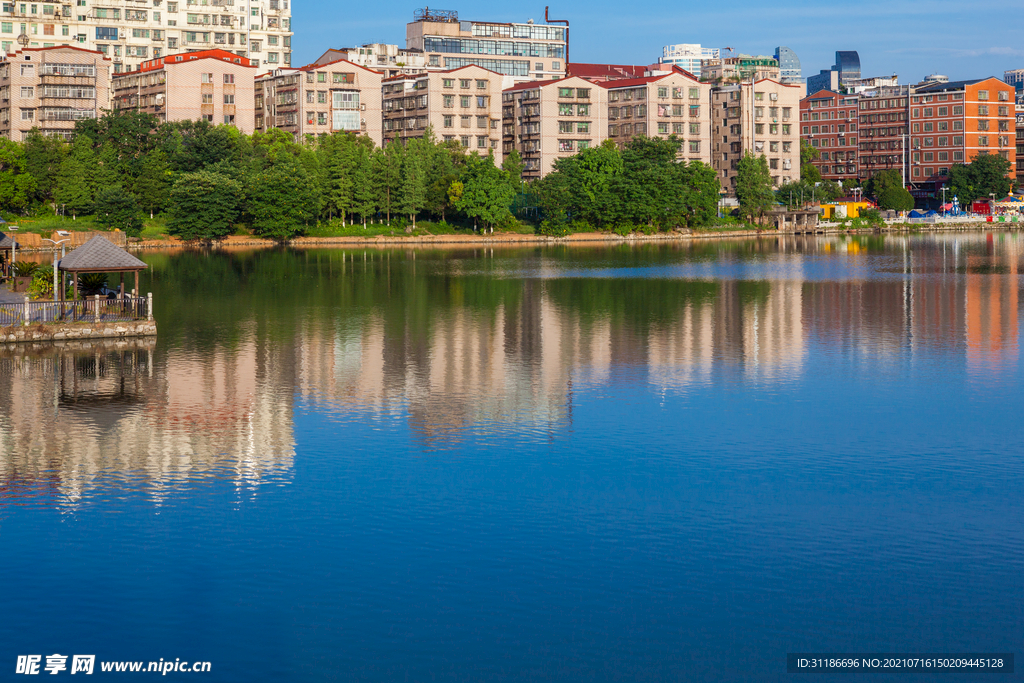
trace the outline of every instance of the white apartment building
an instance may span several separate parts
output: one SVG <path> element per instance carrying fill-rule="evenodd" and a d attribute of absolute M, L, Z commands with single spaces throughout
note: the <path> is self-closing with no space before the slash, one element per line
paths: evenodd
<path fill-rule="evenodd" d="M 500 124 L 502 120 L 502 76 L 479 66 L 471 65 L 450 71 L 432 72 L 409 76 L 399 76 L 382 80 L 383 131 L 384 145 L 391 141 L 424 137 L 429 126 L 438 140 L 459 143 L 468 150 L 486 154 L 493 152 L 497 163 L 501 162 L 502 156 Z"/>
<path fill-rule="evenodd" d="M 714 148 L 711 156 L 723 190 L 734 195 L 739 160 L 748 152 L 756 156 L 764 155 L 767 159 L 773 183 L 775 187 L 800 179 L 800 133 L 799 124 L 800 102 L 804 89 L 802 85 L 787 85 L 771 79 L 761 79 L 752 84 L 750 82 L 715 88 L 712 93 L 712 117 Z"/>
<path fill-rule="evenodd" d="M 320 64 L 312 64 L 295 69 L 278 69 L 256 77 L 254 88 L 255 128 L 263 132 L 271 128 L 279 128 L 292 134 L 296 139 L 305 135 L 327 134 L 338 131 L 346 131 L 366 135 L 378 146 L 382 144 L 382 76 L 379 72 L 342 60 Z"/>
<path fill-rule="evenodd" d="M 515 148 L 522 158 L 524 167 L 523 178 L 528 180 L 542 177 L 551 172 L 556 159 L 572 156 L 582 150 L 599 145 L 605 138 L 607 96 L 603 87 L 578 77 L 570 77 L 556 81 L 524 82 L 505 90 L 502 95 L 502 151 L 505 156 Z"/>
<path fill-rule="evenodd" d="M 0 2 L 0 51 L 9 52 L 20 47 L 48 47 L 70 45 L 98 51 L 111 59 L 115 73 L 138 70 L 143 62 L 171 54 L 219 48 L 260 61 L 261 66 L 270 69 L 291 64 L 291 32 L 290 0 L 154 0 L 150 3 L 145 0 L 64 0 L 64 2 Z"/>
<path fill-rule="evenodd" d="M 11 53 L 0 59 L 0 136 L 17 141 L 23 140 L 31 129 L 37 127 L 46 135 L 71 138 L 77 120 L 96 119 L 109 105 L 109 73 L 110 61 L 97 52 L 74 47 L 61 46 L 50 48 L 28 48 Z"/>
<path fill-rule="evenodd" d="M 697 161 L 711 165 L 711 136 L 712 124 L 711 101 L 711 85 L 697 80 L 674 66 L 671 73 L 636 79 L 605 82 L 598 84 L 607 90 L 607 137 L 623 148 L 634 136 L 642 136 L 667 138 L 673 135 L 683 141 L 677 157 L 681 160 Z"/>

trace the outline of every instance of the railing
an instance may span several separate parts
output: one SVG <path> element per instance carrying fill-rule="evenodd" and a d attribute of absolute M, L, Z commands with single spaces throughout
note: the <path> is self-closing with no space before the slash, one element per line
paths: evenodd
<path fill-rule="evenodd" d="M 100 323 L 151 320 L 151 296 L 145 297 L 104 298 L 99 296 L 80 300 L 62 301 L 26 301 L 19 303 L 0 303 L 0 327 L 63 322 Z"/>

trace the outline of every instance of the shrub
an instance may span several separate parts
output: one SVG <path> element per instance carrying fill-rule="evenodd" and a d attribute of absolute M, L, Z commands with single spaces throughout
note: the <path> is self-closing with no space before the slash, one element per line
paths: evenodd
<path fill-rule="evenodd" d="M 884 221 L 879 210 L 872 208 L 864 209 L 859 212 L 859 218 L 868 225 L 877 226 L 884 224 Z"/>
<path fill-rule="evenodd" d="M 627 221 L 622 222 L 618 223 L 612 228 L 615 233 L 623 237 L 625 237 L 632 233 L 635 229 L 635 227 L 632 223 Z"/>
<path fill-rule="evenodd" d="M 18 261 L 13 264 L 12 269 L 13 272 L 16 277 L 28 277 L 33 276 L 36 271 L 40 268 L 40 264 L 34 262 Z"/>
<path fill-rule="evenodd" d="M 93 296 L 100 293 L 107 283 L 107 274 L 103 273 L 87 273 L 79 277 L 78 282 L 79 293 L 84 296 Z"/>
<path fill-rule="evenodd" d="M 546 219 L 539 224 L 536 229 L 536 234 L 554 237 L 564 237 L 572 233 L 571 224 L 561 221 L 548 220 Z"/>

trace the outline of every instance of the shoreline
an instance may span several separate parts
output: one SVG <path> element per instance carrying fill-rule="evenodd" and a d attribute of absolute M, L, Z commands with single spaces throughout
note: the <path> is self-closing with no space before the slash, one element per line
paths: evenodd
<path fill-rule="evenodd" d="M 271 248 L 281 246 L 296 248 L 342 247 L 373 247 L 377 246 L 421 248 L 456 247 L 492 247 L 623 244 L 640 244 L 735 238 L 831 235 L 898 234 L 941 232 L 1011 232 L 1024 229 L 1024 224 L 979 221 L 975 223 L 905 225 L 854 229 L 820 225 L 811 232 L 779 232 L 775 230 L 744 230 L 697 232 L 684 231 L 642 235 L 634 234 L 624 237 L 613 233 L 599 232 L 577 233 L 563 237 L 554 237 L 532 234 L 510 233 L 418 236 L 403 235 L 383 236 L 299 237 L 280 242 L 272 239 L 246 236 L 230 236 L 207 247 L 218 250 L 240 248 Z M 189 243 L 173 238 L 163 240 L 149 240 L 126 244 L 128 250 L 174 250 L 207 246 L 201 243 Z M 53 253 L 56 247 L 21 247 L 17 253 Z"/>

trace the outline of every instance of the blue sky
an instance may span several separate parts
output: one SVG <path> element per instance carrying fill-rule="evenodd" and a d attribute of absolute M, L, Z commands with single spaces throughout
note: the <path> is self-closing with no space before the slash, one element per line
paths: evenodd
<path fill-rule="evenodd" d="M 644 64 L 656 61 L 664 44 L 697 43 L 712 47 L 731 46 L 745 53 L 771 54 L 777 45 L 786 45 L 797 51 L 806 77 L 832 65 L 835 50 L 858 50 L 864 76 L 899 74 L 901 83 L 916 82 L 930 73 L 943 73 L 954 79 L 990 76 L 1001 77 L 1005 69 L 1024 68 L 1024 43 L 1020 42 L 1019 19 L 1009 3 L 983 0 L 972 2 L 941 0 L 927 3 L 904 0 L 865 0 L 857 3 L 783 0 L 772 3 L 737 0 L 727 3 L 678 3 L 668 7 L 597 0 L 567 0 L 550 6 L 551 17 L 570 20 L 570 59 L 579 61 Z M 370 42 L 405 43 L 405 26 L 421 3 L 335 3 L 324 0 L 293 0 L 294 66 L 308 63 L 329 47 L 352 46 Z M 544 5 L 447 0 L 440 8 L 457 10 L 463 19 L 506 21 L 543 20 Z"/>

